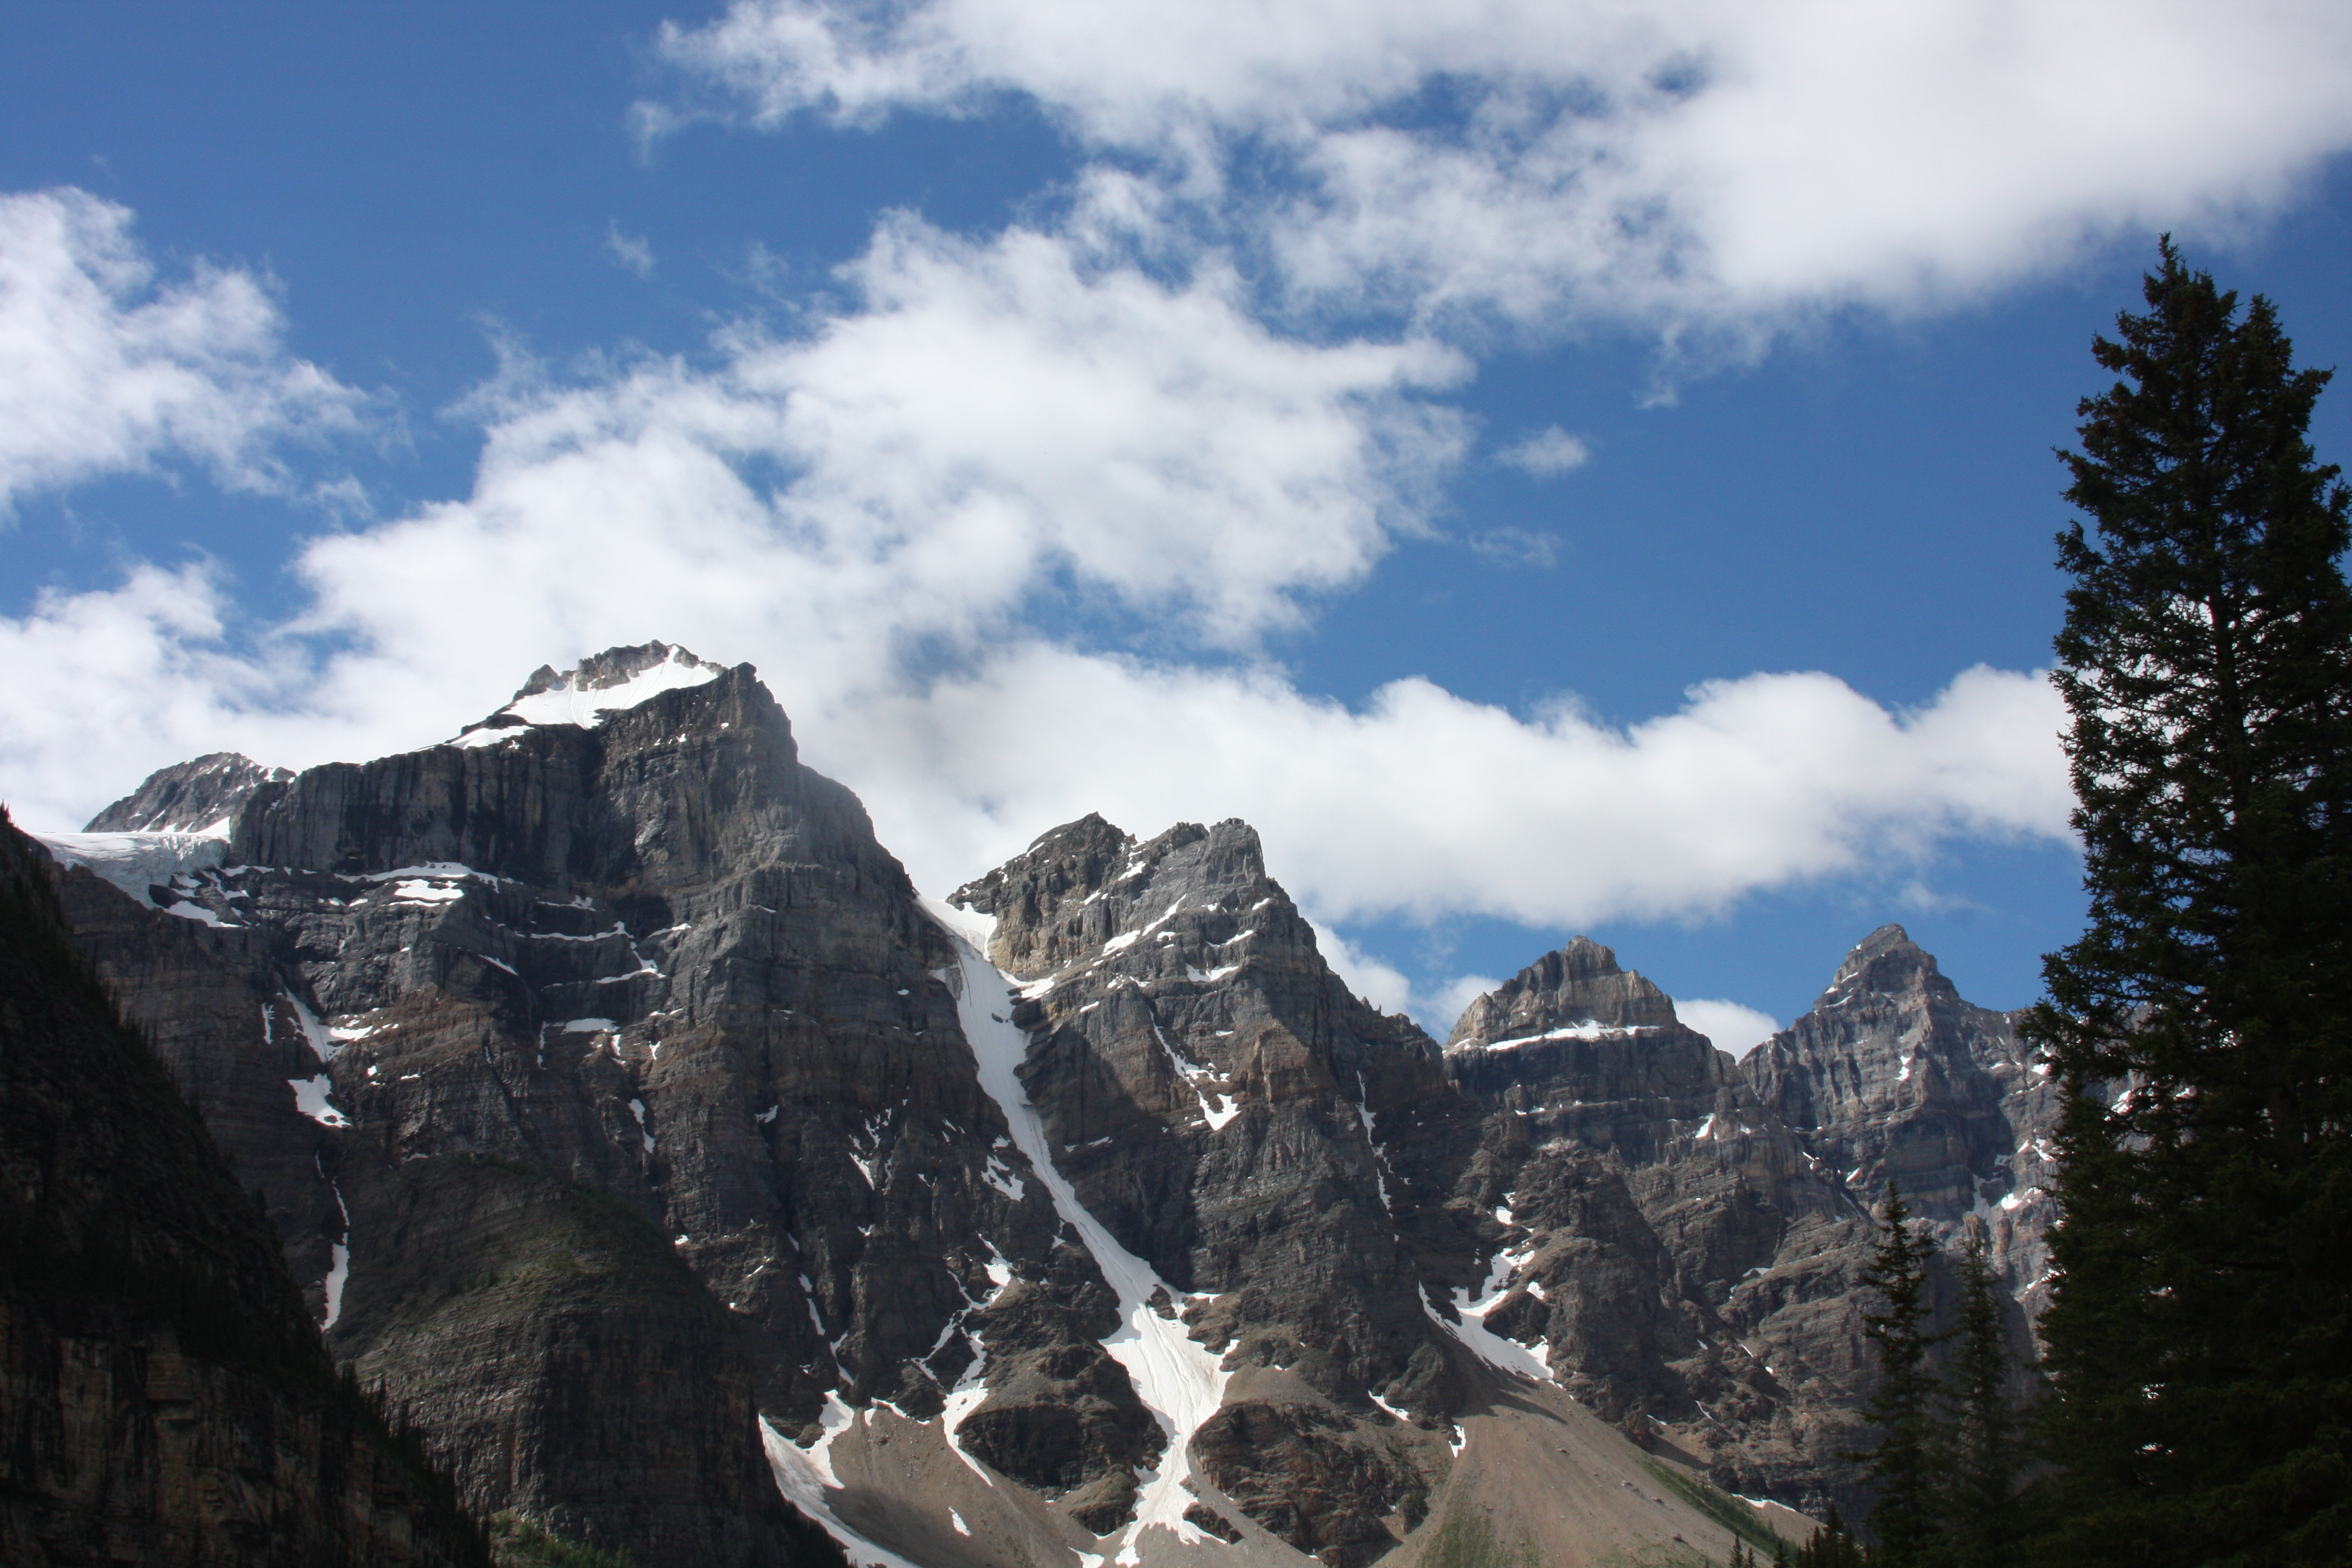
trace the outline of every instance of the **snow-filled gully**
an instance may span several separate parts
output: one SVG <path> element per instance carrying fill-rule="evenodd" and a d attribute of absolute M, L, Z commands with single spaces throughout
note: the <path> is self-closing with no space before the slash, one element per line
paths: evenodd
<path fill-rule="evenodd" d="M 1136 1518 L 1121 1537 L 1116 1562 L 1131 1567 L 1139 1563 L 1139 1544 L 1146 1530 L 1163 1527 L 1189 1544 L 1213 1540 L 1181 1518 L 1192 1499 L 1182 1484 L 1190 1472 L 1189 1437 L 1220 1406 L 1228 1377 L 1218 1355 L 1190 1339 L 1181 1322 L 1162 1318 L 1148 1305 L 1157 1291 L 1182 1301 L 1145 1261 L 1125 1249 L 1082 1204 L 1055 1164 L 1047 1134 L 1016 1075 L 1028 1048 L 1024 1032 L 996 1011 L 1017 984 L 985 957 L 992 921 L 929 900 L 925 906 L 957 942 L 961 968 L 958 1001 L 961 1023 L 977 1058 L 980 1081 L 1003 1111 L 1013 1140 L 1046 1188 L 1057 1213 L 1079 1236 L 1119 1300 L 1121 1327 L 1102 1344 L 1127 1369 L 1141 1400 L 1161 1425 L 1168 1442 L 1159 1470 L 1143 1472 Z"/>
<path fill-rule="evenodd" d="M 957 943 L 958 968 L 935 972 L 955 990 L 961 1027 L 974 1052 L 981 1087 L 998 1103 L 1012 1137 L 1047 1191 L 1058 1215 L 1077 1234 L 1118 1300 L 1121 1325 L 1102 1345 L 1126 1368 L 1141 1401 L 1160 1423 L 1168 1442 L 1159 1469 L 1142 1471 L 1136 1517 L 1121 1534 L 1113 1561 L 1123 1568 L 1139 1568 L 1141 1540 L 1152 1528 L 1165 1529 L 1185 1544 L 1222 1544 L 1181 1517 L 1193 1500 L 1184 1484 L 1191 1473 L 1190 1437 L 1220 1407 L 1230 1374 L 1222 1369 L 1220 1356 L 1190 1339 L 1181 1322 L 1160 1316 L 1148 1303 L 1160 1291 L 1178 1303 L 1187 1300 L 1120 1244 L 1082 1203 L 1055 1163 L 1050 1140 L 1017 1075 L 1027 1053 L 1027 1036 L 1008 1017 L 1012 995 L 1043 994 L 1051 983 L 1024 989 L 985 957 L 993 921 L 925 899 L 925 908 Z M 779 1486 L 798 1507 L 824 1524 L 857 1563 L 881 1568 L 915 1568 L 905 1560 L 847 1527 L 830 1507 L 829 1493 L 839 1487 L 828 1453 L 834 1439 L 875 1414 L 856 1412 L 828 1393 L 819 1441 L 805 1451 L 762 1421 L 762 1436 Z M 1423 1309 L 1437 1326 L 1500 1372 L 1548 1383 L 1546 1352 L 1519 1345 L 1486 1330 L 1482 1318 L 1502 1300 L 1525 1254 L 1498 1257 L 1478 1300 L 1455 1291 L 1461 1323 L 1447 1322 L 1423 1293 Z M 955 1429 L 983 1397 L 984 1352 L 950 1393 L 942 1423 L 949 1448 L 986 1480 L 987 1475 L 956 1441 Z M 992 1260 L 991 1300 L 1011 1281 L 1001 1256 Z M 1083 1568 L 1098 1568 L 1103 1557 L 1079 1552 Z M 1162 1037 L 1181 1074 L 1189 1067 Z"/>

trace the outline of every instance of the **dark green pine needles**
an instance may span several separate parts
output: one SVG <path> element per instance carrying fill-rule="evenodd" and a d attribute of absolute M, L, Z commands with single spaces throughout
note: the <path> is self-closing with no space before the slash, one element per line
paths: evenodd
<path fill-rule="evenodd" d="M 2305 432 L 2328 372 L 2297 369 L 2270 303 L 2220 291 L 2166 243 L 2140 313 L 2094 349 L 2116 383 L 2085 402 L 2067 499 L 2091 519 L 2059 537 L 2060 563 L 2074 578 L 2057 648 L 2091 912 L 2085 935 L 2045 963 L 2048 998 L 2031 1021 L 2067 1088 L 2053 1302 L 2042 1323 L 2055 1395 L 2045 1404 L 2044 1452 L 2056 1467 L 2036 1559 L 2070 1564 L 2341 1563 L 2352 1560 L 2352 599 L 2342 574 L 2348 500 L 2335 467 L 2317 465 Z"/>
<path fill-rule="evenodd" d="M 1908 1224 L 1908 1211 L 1898 1187 L 1889 1184 L 1883 1234 L 1863 1281 L 1879 1299 L 1878 1310 L 1864 1314 L 1864 1331 L 1878 1352 L 1880 1380 L 1864 1412 L 1882 1434 L 1875 1450 L 1861 1457 L 1877 1498 L 1869 1517 L 1880 1560 L 1896 1568 L 1912 1568 L 1922 1563 L 1937 1522 L 1940 1484 L 1946 1469 L 1946 1445 L 1938 1411 L 1939 1384 L 1927 1354 L 1939 1337 L 1929 1330 L 1931 1309 L 1926 1268 L 1936 1251 L 1934 1241 Z"/>
<path fill-rule="evenodd" d="M 1972 1223 L 1960 1260 L 1958 1299 L 1945 1384 L 1947 1412 L 1941 1511 L 1944 1524 L 1927 1558 L 1939 1568 L 2011 1568 L 2021 1529 L 2013 1487 L 2023 1458 L 2012 1389 L 2019 1375 L 2009 1341 L 2005 1291 L 1990 1266 L 1987 1233 Z"/>

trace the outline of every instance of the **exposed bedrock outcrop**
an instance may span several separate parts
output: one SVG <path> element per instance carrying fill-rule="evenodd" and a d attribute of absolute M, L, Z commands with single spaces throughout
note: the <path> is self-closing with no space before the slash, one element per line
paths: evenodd
<path fill-rule="evenodd" d="M 1449 1339 L 1424 1305 L 1424 1285 L 1441 1297 L 1480 1261 L 1476 1230 L 1448 1200 L 1478 1135 L 1475 1109 L 1447 1085 L 1435 1045 L 1408 1019 L 1382 1015 L 1348 991 L 1317 952 L 1312 929 L 1265 868 L 1257 835 L 1243 822 L 1182 826 L 1141 841 L 1092 816 L 1045 834 L 1024 855 L 950 896 L 950 902 L 995 917 L 991 957 L 1023 984 L 1012 1017 L 1031 1033 L 1022 1079 L 1080 1201 L 1178 1292 L 1192 1338 L 1223 1353 L 1228 1368 L 1281 1368 L 1314 1396 L 1311 1405 L 1235 1396 L 1195 1437 L 1207 1474 L 1249 1518 L 1300 1550 L 1352 1564 L 1394 1542 L 1381 1521 L 1419 1473 L 1394 1454 L 1374 1394 L 1433 1424 L 1445 1420 L 1462 1397 Z"/>
<path fill-rule="evenodd" d="M 1466 1008 L 1444 1048 L 1453 1080 L 1489 1112 L 1487 1135 L 1466 1190 L 1502 1226 L 1508 1268 L 1488 1283 L 1488 1329 L 1542 1349 L 1560 1383 L 1642 1440 L 1664 1441 L 1704 1460 L 1729 1483 L 1820 1505 L 1844 1474 L 1836 1452 L 1853 1436 L 1845 1406 L 1864 1384 L 1852 1354 L 1823 1369 L 1791 1354 L 1803 1331 L 1784 1308 L 1762 1309 L 1764 1282 L 1795 1260 L 1848 1274 L 1865 1247 L 1871 1221 L 1808 1157 L 1790 1131 L 1759 1102 L 1729 1057 L 1676 1018 L 1670 998 L 1604 947 L 1580 937 Z"/>
<path fill-rule="evenodd" d="M 86 826 L 86 833 L 163 832 L 197 833 L 224 830 L 256 792 L 266 784 L 288 782 L 294 776 L 289 770 L 265 768 L 239 753 L 217 752 L 156 771 L 135 792 L 102 810 Z"/>
<path fill-rule="evenodd" d="M 262 783 L 236 816 L 227 863 L 181 876 L 152 911 L 85 878 L 82 938 L 133 1009 L 167 1035 L 175 1069 L 215 1107 L 225 1143 L 268 1182 L 292 1258 L 321 1318 L 339 1291 L 338 1350 L 389 1379 L 440 1451 L 501 1454 L 459 1466 L 478 1507 L 515 1507 L 653 1563 L 785 1559 L 752 1408 L 792 1434 L 812 1426 L 829 1391 L 930 1415 L 978 1351 L 998 1259 L 1015 1281 L 1053 1274 L 1058 1225 L 978 1082 L 940 972 L 953 952 L 849 792 L 800 765 L 788 722 L 748 667 L 719 670 L 663 650 L 536 682 L 499 721 L 426 751 Z M 562 1205 L 481 1206 L 464 1196 L 505 1166 L 614 1202 L 675 1256 L 686 1293 L 644 1299 L 642 1269 L 591 1267 L 543 1290 L 498 1292 L 499 1333 L 542 1347 L 479 1371 L 400 1348 L 425 1329 L 385 1330 L 374 1306 L 423 1226 L 453 1226 L 439 1251 L 478 1258 L 478 1275 L 534 1279 Z M 614 1403 L 596 1425 L 612 1433 L 664 1430 L 672 1512 L 631 1500 L 570 1432 L 589 1388 Z M 1128 1391 L 1079 1464 L 1090 1478 L 1118 1468 L 1157 1433 Z M 473 1171 L 442 1178 L 418 1197 L 425 1170 Z"/>
<path fill-rule="evenodd" d="M 2050 1095 L 2001 1016 L 1969 1007 L 1898 930 L 1858 947 L 1813 1013 L 1739 1063 L 1683 1024 L 1659 988 L 1580 938 L 1470 1006 L 1444 1045 L 1349 992 L 1244 823 L 1182 824 L 1146 839 L 1088 816 L 955 892 L 996 970 L 958 947 L 965 916 L 922 903 L 849 791 L 803 765 L 788 721 L 753 674 L 653 643 L 535 674 L 509 704 L 437 747 L 288 775 L 218 756 L 165 772 L 69 843 L 59 886 L 79 942 L 267 1202 L 298 1285 L 337 1355 L 410 1415 L 478 1510 L 506 1509 L 646 1563 L 793 1562 L 814 1552 L 775 1485 L 839 1530 L 951 1568 L 1013 1568 L 1158 1521 L 1160 1550 L 1301 1552 L 1351 1568 L 1386 1552 L 1450 1487 L 1463 1432 L 1537 1381 L 1746 1494 L 1851 1504 L 1857 1407 L 1868 1386 L 1859 1280 L 1884 1181 L 1896 1174 L 1948 1240 L 1976 1215 L 2031 1301 Z"/>
<path fill-rule="evenodd" d="M 1812 1008 L 1751 1054 L 1741 1066 L 1757 1096 L 1799 1133 L 1819 1162 L 1857 1193 L 1880 1195 L 1892 1181 L 1947 1247 L 1956 1246 L 1970 1215 L 1988 1226 L 1996 1267 L 2029 1312 L 2037 1315 L 2047 1295 L 2047 1232 L 2057 1215 L 2049 1192 L 2060 1103 L 2049 1069 L 2018 1037 L 2017 1016 L 1972 1005 L 1897 924 L 1877 929 L 1850 952 Z"/>

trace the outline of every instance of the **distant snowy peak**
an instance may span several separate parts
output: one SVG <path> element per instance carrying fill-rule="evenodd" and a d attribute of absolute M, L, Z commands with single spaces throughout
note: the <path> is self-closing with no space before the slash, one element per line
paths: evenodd
<path fill-rule="evenodd" d="M 169 834 L 226 838 L 237 810 L 265 784 L 290 781 L 295 775 L 285 768 L 267 769 L 238 752 L 215 752 L 155 771 L 132 793 L 101 810 L 85 826 L 85 834 Z"/>
<path fill-rule="evenodd" d="M 608 649 L 563 672 L 546 665 L 535 671 L 509 703 L 478 724 L 471 725 L 449 743 L 466 747 L 496 744 L 528 727 L 562 725 L 593 728 L 602 724 L 607 713 L 630 710 L 664 691 L 703 684 L 718 678 L 723 668 L 673 645 L 654 641 L 643 645 Z"/>

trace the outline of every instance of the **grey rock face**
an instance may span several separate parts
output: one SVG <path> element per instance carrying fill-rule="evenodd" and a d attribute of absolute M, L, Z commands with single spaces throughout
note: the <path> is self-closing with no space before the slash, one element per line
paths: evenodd
<path fill-rule="evenodd" d="M 1678 1020 L 1665 994 L 1589 939 L 1579 938 L 1466 1008 L 1444 1049 L 1452 1079 L 1488 1111 L 1488 1133 L 1464 1192 L 1499 1225 L 1503 1254 L 1485 1289 L 1482 1320 L 1489 1331 L 1544 1350 L 1552 1374 L 1580 1398 L 1643 1439 L 1665 1441 L 1707 1463 L 1726 1485 L 1821 1506 L 1842 1484 L 1837 1453 L 1853 1436 L 1844 1409 L 1864 1377 L 1851 1352 L 1821 1368 L 1796 1354 L 1808 1306 L 1783 1300 L 1778 1281 L 1787 1270 L 1823 1267 L 1849 1284 L 1870 1222 L 1815 1166 L 1786 1126 L 1756 1099 L 1727 1056 Z"/>
<path fill-rule="evenodd" d="M 2035 1268 L 2036 1139 L 2053 1106 L 2001 1016 L 1969 1007 L 1898 930 L 1864 942 L 1811 1015 L 1740 1065 L 1682 1023 L 1659 988 L 1580 937 L 1469 1007 L 1445 1044 L 1358 999 L 1332 973 L 1245 823 L 1183 824 L 1143 841 L 1093 816 L 1055 829 L 950 900 L 990 920 L 990 973 L 924 908 L 850 792 L 802 765 L 788 721 L 754 676 L 655 642 L 531 676 L 511 702 L 443 746 L 242 782 L 224 854 L 86 842 L 75 852 L 135 897 L 81 869 L 60 879 L 79 938 L 268 1200 L 295 1273 L 339 1356 L 400 1404 L 451 1459 L 475 1508 L 510 1508 L 645 1563 L 782 1563 L 797 1553 L 761 1447 L 791 1496 L 887 1548 L 948 1568 L 1038 1568 L 1040 1552 L 1090 1552 L 1189 1473 L 1189 1552 L 1302 1552 L 1363 1568 L 1449 1493 L 1462 1426 L 1562 1388 L 1653 1451 L 1690 1459 L 1730 1489 L 1808 1507 L 1860 1502 L 1845 1461 L 1872 1376 L 1860 1328 L 1873 1195 L 1896 1172 L 1945 1233 L 1985 1216 L 2014 1276 Z M 1179 1426 L 1137 1346 L 1139 1324 L 1223 1388 Z"/>
<path fill-rule="evenodd" d="M 151 774 L 136 791 L 101 810 L 86 826 L 88 832 L 163 832 L 200 833 L 221 830 L 264 784 L 290 780 L 294 775 L 285 768 L 268 769 L 237 752 L 216 752 L 161 769 Z"/>
<path fill-rule="evenodd" d="M 492 1498 L 570 1540 L 628 1543 L 648 1562 L 776 1562 L 780 1509 L 757 1448 L 744 1439 L 755 1418 L 751 1360 L 740 1334 L 675 1248 L 646 1218 L 604 1196 L 512 1163 L 434 1155 L 383 1162 L 353 1150 L 337 1166 L 338 1185 L 356 1223 L 336 1342 L 361 1383 L 432 1429 L 467 1495 Z"/>
<path fill-rule="evenodd" d="M 372 1568 L 470 1568 L 488 1563 L 485 1542 L 436 1481 L 403 1455 L 356 1391 L 340 1387 L 267 1226 L 199 1120 L 145 1044 L 114 1016 L 104 991 L 74 951 L 44 856 L 0 816 L 0 1561 L 26 1565 L 166 1562 L 215 1568 L 344 1563 Z"/>
<path fill-rule="evenodd" d="M 2047 1232 L 2057 1215 L 2049 1194 L 2060 1101 L 2047 1068 L 2017 1037 L 2017 1016 L 1971 1005 L 1898 924 L 1876 930 L 1850 952 L 1813 1008 L 1750 1055 L 1741 1066 L 1758 1098 L 1800 1135 L 1809 1151 L 1865 1202 L 1877 1201 L 1893 1182 L 1945 1247 L 1956 1247 L 1971 1215 L 1988 1226 L 1995 1265 L 2029 1315 L 2037 1315 L 2048 1291 Z"/>
<path fill-rule="evenodd" d="M 214 1086 L 223 1141 L 268 1180 L 290 1253 L 343 1355 L 380 1373 L 443 1448 L 507 1456 L 460 1467 L 476 1508 L 519 1507 L 651 1563 L 784 1561 L 786 1531 L 751 1410 L 790 1435 L 811 1431 L 829 1392 L 932 1415 L 999 1318 L 1043 1343 L 1040 1353 L 1102 1353 L 1084 1331 L 1087 1258 L 1057 1245 L 1058 1223 L 980 1085 L 940 972 L 954 955 L 849 792 L 800 766 L 788 723 L 748 666 L 721 671 L 667 650 L 629 650 L 525 690 L 534 700 L 617 690 L 635 704 L 578 721 L 499 724 L 462 743 L 262 783 L 236 817 L 230 862 L 182 879 L 183 918 L 118 906 L 83 921 L 82 938 L 126 995 L 180 1046 L 174 1066 Z M 557 1286 L 493 1292 L 505 1316 L 453 1321 L 413 1238 L 447 1229 L 429 1256 L 478 1258 L 484 1277 L 530 1276 L 562 1205 L 483 1206 L 455 1176 L 416 1183 L 472 1160 L 604 1195 L 674 1251 L 693 1288 L 646 1304 L 625 1247 Z M 1094 1398 L 1078 1448 L 1042 1461 L 1054 1481 L 1126 1477 L 1158 1435 L 1131 1392 L 1079 1369 Z M 1059 1321 L 998 1295 L 992 1264 L 1019 1285 L 1076 1280 Z M 519 1336 L 542 1349 L 451 1369 L 447 1352 L 467 1333 Z M 667 1469 L 628 1465 L 595 1434 L 662 1431 Z M 613 1400 L 593 1432 L 570 1432 L 583 1386 Z M 636 700 L 632 680 L 655 668 L 676 685 Z M 1004 1443 L 1008 1466 L 1039 1446 Z"/>
<path fill-rule="evenodd" d="M 335 1157 L 336 1133 L 299 1110 L 292 1083 L 315 1079 L 322 1069 L 294 1006 L 276 982 L 268 932 L 247 925 L 215 926 L 149 910 L 118 895 L 114 887 L 85 868 L 72 868 L 58 877 L 58 894 L 81 950 L 103 976 L 125 1018 L 140 1029 L 202 1112 L 214 1138 L 236 1158 L 240 1180 L 263 1195 L 296 1278 L 317 1292 L 332 1264 L 332 1247 L 344 1228 L 327 1169 Z"/>
<path fill-rule="evenodd" d="M 1092 816 L 1044 836 L 1022 857 L 951 895 L 951 902 L 996 917 L 991 957 L 1024 984 L 1012 1018 L 1031 1033 L 1023 1079 L 1081 1202 L 1176 1290 L 1192 1294 L 1183 1321 L 1232 1368 L 1283 1369 L 1284 1394 L 1234 1398 L 1198 1436 L 1208 1477 L 1250 1518 L 1292 1545 L 1338 1564 L 1366 1562 L 1395 1542 L 1381 1521 L 1402 1491 L 1426 1483 L 1370 1391 L 1436 1423 L 1460 1397 L 1447 1339 L 1423 1305 L 1423 1284 L 1448 1285 L 1473 1267 L 1476 1238 L 1446 1198 L 1476 1135 L 1473 1110 L 1447 1087 L 1434 1044 L 1408 1020 L 1382 1016 L 1348 992 L 1317 953 L 1312 930 L 1265 869 L 1257 836 L 1245 824 L 1181 825 L 1145 842 Z"/>

